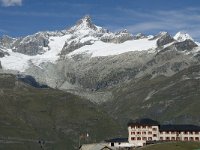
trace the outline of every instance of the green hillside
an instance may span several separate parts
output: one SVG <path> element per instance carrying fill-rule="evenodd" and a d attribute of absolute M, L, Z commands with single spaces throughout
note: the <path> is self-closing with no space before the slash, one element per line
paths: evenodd
<path fill-rule="evenodd" d="M 118 124 L 103 111 L 90 102 L 79 97 L 65 92 L 48 88 L 49 89 L 40 89 L 34 88 L 19 81 L 12 75 L 1 74 L 0 77 L 0 143 L 0 149 L 8 150 L 43 149 L 74 149 L 78 149 L 79 140 L 79 136 L 83 134 L 89 133 L 88 139 L 82 138 L 80 142 L 82 143 L 100 141 L 118 134 L 120 135 L 122 130 Z M 42 139 L 46 143 L 41 147 L 38 141 Z"/>
<path fill-rule="evenodd" d="M 104 105 L 104 107 L 112 116 L 121 121 L 125 125 L 129 119 L 134 119 L 140 117 L 148 117 L 159 121 L 162 123 L 187 123 L 200 125 L 200 113 L 199 109 L 200 105 L 200 81 L 199 74 L 200 66 L 193 66 L 178 73 L 170 77 L 160 76 L 155 78 L 150 75 L 148 75 L 142 78 L 132 80 L 132 81 L 125 83 L 121 86 L 112 89 L 114 96 L 113 100 L 108 103 Z"/>

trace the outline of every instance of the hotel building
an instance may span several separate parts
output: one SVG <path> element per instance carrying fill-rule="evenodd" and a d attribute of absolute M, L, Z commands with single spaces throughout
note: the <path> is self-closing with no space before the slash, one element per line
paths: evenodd
<path fill-rule="evenodd" d="M 128 141 L 131 145 L 138 146 L 143 146 L 149 143 L 159 142 L 162 141 L 200 141 L 200 128 L 199 126 L 191 125 L 161 125 L 156 121 L 149 119 L 137 119 L 139 120 L 132 121 L 128 123 L 128 135 L 129 133 Z"/>

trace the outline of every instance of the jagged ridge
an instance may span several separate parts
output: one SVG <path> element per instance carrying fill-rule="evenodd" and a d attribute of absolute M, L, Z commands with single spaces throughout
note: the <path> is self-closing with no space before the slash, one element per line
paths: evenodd
<path fill-rule="evenodd" d="M 4 72 L 8 70 L 14 70 L 35 77 L 37 81 L 54 88 L 62 88 L 62 89 L 79 91 L 81 89 L 85 89 L 97 91 L 103 89 L 113 87 L 133 78 L 138 78 L 148 74 L 155 76 L 161 75 L 170 76 L 191 65 L 199 63 L 199 47 L 195 42 L 188 34 L 178 33 L 173 37 L 168 32 L 161 32 L 154 36 L 147 36 L 141 33 L 134 35 L 125 30 L 115 33 L 113 33 L 108 30 L 93 24 L 90 16 L 86 16 L 79 20 L 75 26 L 61 31 L 48 32 L 41 32 L 22 38 L 13 38 L 6 36 L 4 36 L 0 39 L 1 47 L 0 53 L 2 58 L 0 58 L 1 64 Z"/>

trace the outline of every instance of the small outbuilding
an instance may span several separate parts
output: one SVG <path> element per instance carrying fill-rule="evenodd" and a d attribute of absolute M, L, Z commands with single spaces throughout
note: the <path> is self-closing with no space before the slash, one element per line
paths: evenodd
<path fill-rule="evenodd" d="M 108 145 L 109 147 L 114 148 L 129 148 L 134 146 L 134 145 L 129 143 L 128 140 L 128 138 L 116 138 L 112 139 L 106 140 L 105 141 Z"/>

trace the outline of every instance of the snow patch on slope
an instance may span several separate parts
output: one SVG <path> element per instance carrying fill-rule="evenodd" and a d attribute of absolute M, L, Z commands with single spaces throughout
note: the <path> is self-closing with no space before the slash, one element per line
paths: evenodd
<path fill-rule="evenodd" d="M 21 72 L 23 72 L 27 69 L 29 68 L 30 64 L 33 64 L 39 67 L 41 66 L 39 65 L 45 62 L 49 62 L 54 63 L 59 59 L 59 55 L 58 55 L 61 51 L 65 43 L 71 36 L 72 35 L 63 35 L 65 36 L 50 37 L 49 40 L 50 41 L 48 45 L 49 47 L 49 51 L 48 51 L 43 54 L 39 55 L 40 54 L 33 56 L 25 55 L 21 53 L 13 52 L 11 49 L 5 50 L 11 55 L 7 56 L 7 55 L 4 57 L 0 59 L 1 63 L 3 68 L 7 70 L 17 70 Z"/>
<path fill-rule="evenodd" d="M 147 96 L 144 100 L 145 101 L 149 100 L 153 95 L 157 93 L 157 91 L 153 90 L 154 91 L 150 91 Z"/>
<path fill-rule="evenodd" d="M 66 41 L 72 36 L 70 35 L 65 35 L 61 37 L 50 37 L 50 43 L 48 45 L 50 49 L 49 51 L 48 51 L 42 55 L 37 55 L 30 60 L 34 65 L 38 66 L 42 63 L 44 62 L 48 62 L 55 63 L 59 58 L 59 54 L 61 51 L 65 43 L 65 41 Z"/>
<path fill-rule="evenodd" d="M 30 58 L 31 57 L 20 53 L 14 52 L 13 53 L 11 49 L 8 49 L 7 51 L 10 55 L 11 56 L 6 55 L 6 56 L 0 59 L 2 67 L 3 67 L 3 69 L 13 70 L 24 71 L 27 67 L 28 69 L 28 61 Z"/>
<path fill-rule="evenodd" d="M 182 42 L 189 39 L 190 40 L 194 41 L 192 37 L 188 34 L 184 32 L 178 32 L 174 37 L 174 39 L 180 42 Z"/>
<path fill-rule="evenodd" d="M 158 40 L 150 40 L 146 38 L 147 39 L 133 40 L 127 41 L 119 44 L 113 43 L 106 43 L 101 41 L 97 41 L 92 45 L 86 45 L 68 54 L 69 57 L 71 57 L 74 55 L 83 54 L 87 53 L 88 54 L 92 54 L 92 57 L 104 56 L 117 55 L 127 52 L 136 51 L 141 51 L 146 50 L 153 49 L 157 47 L 156 42 Z"/>

